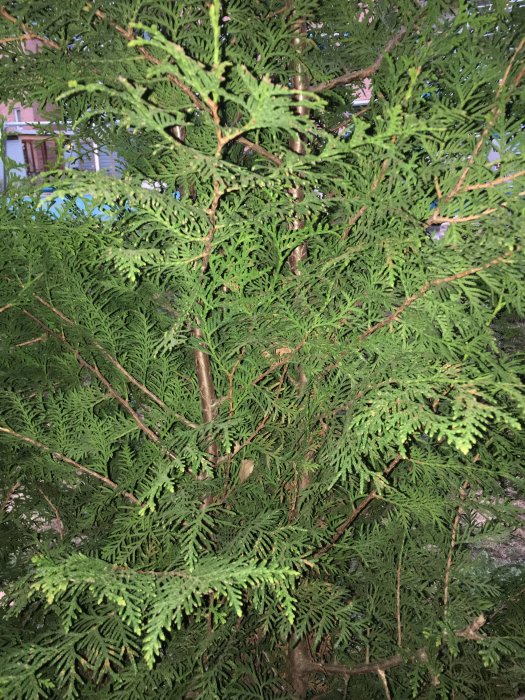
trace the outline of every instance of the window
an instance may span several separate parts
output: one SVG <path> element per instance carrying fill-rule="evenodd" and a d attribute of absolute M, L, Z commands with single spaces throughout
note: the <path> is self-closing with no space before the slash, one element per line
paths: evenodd
<path fill-rule="evenodd" d="M 13 111 L 14 117 L 14 121 L 18 123 L 22 122 L 22 112 L 20 108 L 15 108 Z"/>

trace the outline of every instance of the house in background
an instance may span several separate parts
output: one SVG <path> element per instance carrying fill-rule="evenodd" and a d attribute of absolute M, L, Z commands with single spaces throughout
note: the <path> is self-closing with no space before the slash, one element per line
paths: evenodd
<path fill-rule="evenodd" d="M 53 106 L 40 107 L 36 102 L 28 107 L 19 103 L 7 104 L 0 104 L 0 129 L 2 130 L 0 144 L 3 144 L 3 151 L 0 151 L 0 190 L 5 191 L 9 177 L 31 177 L 57 167 L 64 167 L 97 172 L 102 170 L 114 176 L 118 176 L 122 170 L 122 162 L 116 153 L 112 153 L 92 142 L 78 143 L 73 137 L 73 131 L 53 123 Z M 58 152 L 56 136 L 60 134 L 66 140 L 64 157 L 61 163 L 57 163 Z"/>
<path fill-rule="evenodd" d="M 17 102 L 9 104 L 0 102 L 0 190 L 5 191 L 9 177 L 31 177 L 56 167 L 69 167 L 82 170 L 98 171 L 103 170 L 115 176 L 122 171 L 122 164 L 117 155 L 99 147 L 94 143 L 75 143 L 74 147 L 67 148 L 67 136 L 74 136 L 74 132 L 52 122 L 54 107 L 50 105 L 42 107 L 37 102 L 29 106 Z M 58 151 L 55 133 L 66 137 L 66 153 L 63 162 L 57 164 Z M 37 39 L 26 39 L 23 43 L 23 49 L 27 54 L 39 51 L 40 43 Z"/>

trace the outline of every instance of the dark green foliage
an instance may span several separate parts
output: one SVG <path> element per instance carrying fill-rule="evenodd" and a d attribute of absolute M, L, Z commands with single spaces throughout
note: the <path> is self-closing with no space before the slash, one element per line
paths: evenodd
<path fill-rule="evenodd" d="M 6 698 L 337 698 L 514 698 L 525 690 L 522 591 L 523 573 L 518 566 L 496 568 L 482 551 L 519 522 L 508 493 L 523 486 L 521 355 L 503 353 L 493 323 L 502 311 L 523 316 L 523 67 L 523 17 L 500 4 L 477 11 L 472 3 L 375 2 L 364 22 L 358 2 L 213 2 L 111 1 L 101 6 L 74 0 L 52 4 L 30 0 L 8 3 L 0 26 L 2 98 L 54 103 L 58 122 L 71 124 L 79 138 L 117 149 L 128 165 L 121 179 L 57 169 L 45 179 L 66 202 L 58 220 L 36 205 L 38 183 L 13 183 L 0 205 L 1 409 L 2 574 L 0 696 Z M 328 80 L 372 65 L 373 96 L 366 111 L 348 116 L 363 74 L 331 89 L 321 87 Z M 204 351 L 210 361 L 215 400 L 201 405 L 202 379 L 194 367 Z M 80 210 L 74 201 L 79 192 L 113 208 L 107 222 Z M 40 53 L 26 55 L 12 38 L 30 32 L 46 39 Z M 301 63 L 315 91 L 300 95 L 288 86 Z M 305 242 L 309 252 L 296 275 L 288 263 L 290 253 Z M 486 161 L 495 137 L 502 157 L 497 174 Z M 288 148 L 297 133 L 306 147 L 304 156 Z M 441 239 L 430 226 L 452 223 Z M 309 114 L 295 111 L 300 96 Z M 289 194 L 300 184 L 304 198 Z"/>

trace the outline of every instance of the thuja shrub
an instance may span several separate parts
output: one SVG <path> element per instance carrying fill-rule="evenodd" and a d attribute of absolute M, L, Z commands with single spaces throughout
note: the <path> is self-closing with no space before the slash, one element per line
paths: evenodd
<path fill-rule="evenodd" d="M 523 484 L 519 353 L 502 353 L 493 324 L 500 313 L 523 314 L 523 22 L 518 5 L 428 2 L 273 1 L 99 2 L 14 0 L 0 9 L 1 99 L 48 105 L 48 130 L 59 148 L 56 168 L 37 180 L 9 181 L 0 219 L 1 405 L 2 571 L 0 693 L 6 700 L 38 698 L 514 698 L 525 689 L 520 567 L 497 567 L 483 551 L 518 522 L 509 496 Z M 125 164 L 121 177 L 61 167 L 83 143 L 116 152 Z M 41 201 L 42 184 L 55 189 Z"/>

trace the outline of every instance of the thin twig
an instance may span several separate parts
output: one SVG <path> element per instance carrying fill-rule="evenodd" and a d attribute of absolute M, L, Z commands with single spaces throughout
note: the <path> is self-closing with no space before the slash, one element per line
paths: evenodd
<path fill-rule="evenodd" d="M 350 514 L 336 529 L 330 540 L 320 548 L 314 552 L 312 556 L 317 557 L 324 555 L 328 551 L 338 542 L 346 531 L 355 521 L 359 516 L 369 505 L 373 501 L 377 498 L 379 494 L 377 489 L 373 489 Z M 399 453 L 389 464 L 382 474 L 384 478 L 388 477 L 403 458 Z"/>
<path fill-rule="evenodd" d="M 250 150 L 254 152 L 268 160 L 277 166 L 281 166 L 283 164 L 283 160 L 270 152 L 261 145 L 251 141 L 246 138 L 241 136 L 236 140 Z"/>
<path fill-rule="evenodd" d="M 310 87 L 309 90 L 315 93 L 323 92 L 332 89 L 341 85 L 346 85 L 352 82 L 368 78 L 378 71 L 381 66 L 386 55 L 389 53 L 400 43 L 407 31 L 406 27 L 401 27 L 398 31 L 387 43 L 382 51 L 371 65 L 365 68 L 349 72 L 325 82 Z"/>
<path fill-rule="evenodd" d="M 459 525 L 461 515 L 463 511 L 462 507 L 458 505 L 454 518 L 451 531 L 451 541 L 445 569 L 443 599 L 444 613 L 445 619 L 448 617 L 449 591 L 450 578 L 452 565 L 453 555 L 457 540 L 457 536 Z M 464 481 L 460 490 L 460 499 L 463 500 L 466 496 L 469 485 L 468 481 Z"/>
<path fill-rule="evenodd" d="M 6 494 L 2 502 L 2 510 L 6 511 L 9 506 L 12 499 L 14 495 L 21 485 L 21 483 L 18 479 L 10 488 Z"/>
<path fill-rule="evenodd" d="M 292 349 L 290 353 L 287 353 L 284 359 L 274 362 L 270 367 L 255 378 L 252 382 L 253 386 L 257 385 L 263 379 L 274 371 L 274 370 L 279 368 L 290 363 L 290 359 L 292 355 L 299 351 L 304 345 L 306 341 L 306 336 L 296 347 Z"/>
<path fill-rule="evenodd" d="M 167 409 L 165 402 L 138 380 L 114 357 L 101 345 L 95 341 L 94 345 L 102 354 L 125 378 L 153 401 L 161 408 Z M 59 318 L 70 325 L 78 327 L 76 323 L 57 308 L 41 296 L 34 294 L 33 296 L 43 305 Z M 197 429 L 199 426 L 195 423 L 189 420 L 179 413 L 174 413 L 174 417 L 189 428 Z"/>
<path fill-rule="evenodd" d="M 232 452 L 227 455 L 222 456 L 218 461 L 217 464 L 221 464 L 237 454 L 243 449 L 251 444 L 255 438 L 261 431 L 264 427 L 271 416 L 271 412 L 268 412 L 259 423 L 253 432 L 243 443 L 235 446 Z M 281 374 L 277 389 L 277 395 L 279 395 L 281 389 L 285 378 L 288 365 L 286 365 Z"/>
<path fill-rule="evenodd" d="M 145 424 L 139 415 L 132 407 L 128 401 L 117 392 L 109 381 L 95 364 L 88 363 L 82 356 L 68 341 L 63 332 L 59 334 L 54 331 L 32 314 L 25 309 L 23 313 L 46 331 L 50 335 L 54 337 L 64 344 L 72 353 L 80 366 L 86 369 L 96 377 L 103 385 L 107 389 L 110 396 L 114 398 L 134 420 L 141 431 L 154 443 L 159 444 L 160 440 L 159 436 L 150 428 Z M 172 459 L 176 459 L 175 455 L 165 448 L 161 447 L 162 451 Z"/>
<path fill-rule="evenodd" d="M 59 452 L 53 450 L 39 441 L 19 433 L 7 427 L 0 426 L 0 432 L 9 435 L 52 455 L 53 459 L 60 461 L 74 467 L 77 471 L 87 475 L 99 481 L 116 492 L 121 490 L 117 483 L 97 472 L 80 464 Z M 140 501 L 131 493 L 123 490 L 120 494 L 135 505 L 140 505 Z"/>
<path fill-rule="evenodd" d="M 520 248 L 508 252 L 482 265 L 442 278 L 438 278 L 422 285 L 419 290 L 404 300 L 404 301 L 394 312 L 384 319 L 371 326 L 360 335 L 358 339 L 363 340 L 371 335 L 380 329 L 397 321 L 401 314 L 414 303 L 425 295 L 431 289 L 476 274 L 499 264 L 508 262 Z"/>
<path fill-rule="evenodd" d="M 21 29 L 24 33 L 24 35 L 20 37 L 20 41 L 33 39 L 38 41 L 49 48 L 55 49 L 59 49 L 61 48 L 59 44 L 52 40 L 37 34 L 30 30 L 32 29 L 9 13 L 6 7 L 2 6 L 0 9 L 0 15 L 4 17 L 8 21 Z"/>
<path fill-rule="evenodd" d="M 481 183 L 469 185 L 463 188 L 463 191 L 474 191 L 482 189 L 486 189 L 494 187 L 507 182 L 512 181 L 516 179 L 525 175 L 525 170 L 523 170 L 518 172 L 502 177 L 496 179 L 485 183 Z"/>
<path fill-rule="evenodd" d="M 397 643 L 399 647 L 402 647 L 402 634 L 401 611 L 401 584 L 402 562 L 402 558 L 404 546 L 404 537 L 399 554 L 398 565 L 396 571 L 396 612 L 397 634 Z"/>
<path fill-rule="evenodd" d="M 56 527 L 57 528 L 53 528 L 58 532 L 60 539 L 64 539 L 65 528 L 58 509 L 48 496 L 44 493 L 42 489 L 38 489 L 44 499 L 52 510 L 55 515 Z"/>
<path fill-rule="evenodd" d="M 476 158 L 479 154 L 484 144 L 491 132 L 502 111 L 502 107 L 497 102 L 508 80 L 515 61 L 518 55 L 525 48 L 525 36 L 517 46 L 506 68 L 495 95 L 495 102 L 492 113 L 485 126 L 476 144 L 472 153 L 468 159 L 468 163 L 459 176 L 455 184 L 444 198 L 445 203 L 450 202 L 453 198 L 462 192 L 467 177 Z M 459 219 L 451 219 L 440 216 L 439 204 L 433 215 L 426 224 L 430 225 L 434 223 L 458 222 Z M 513 83 L 517 87 L 523 75 L 523 70 L 519 74 Z M 479 218 L 493 212 L 489 210 L 487 210 L 475 218 Z M 470 221 L 475 219 L 462 217 L 462 221 Z"/>
<path fill-rule="evenodd" d="M 223 194 L 223 192 L 218 181 L 216 179 L 213 184 L 214 186 L 214 195 L 210 206 L 207 211 L 210 224 L 210 228 L 205 240 L 205 245 L 202 258 L 201 270 L 204 274 L 208 268 L 210 255 L 211 255 L 213 240 L 216 230 L 216 214 L 220 199 Z"/>
<path fill-rule="evenodd" d="M 349 220 L 342 235 L 342 240 L 346 239 L 351 229 L 364 213 L 367 209 L 367 205 L 363 205 Z M 370 193 L 375 191 L 383 179 L 389 166 L 390 160 L 388 158 L 383 160 L 381 165 L 379 174 L 372 184 L 370 189 Z M 395 136 L 391 139 L 395 143 L 396 138 Z"/>
<path fill-rule="evenodd" d="M 14 347 L 18 347 L 17 348 L 29 346 L 47 340 L 47 336 L 45 333 L 44 335 L 36 337 L 26 341 L 19 343 L 15 344 Z"/>
<path fill-rule="evenodd" d="M 377 670 L 377 674 L 379 677 L 383 687 L 384 693 L 386 700 L 391 700 L 391 697 L 388 685 L 388 683 L 385 671 L 382 669 Z"/>

